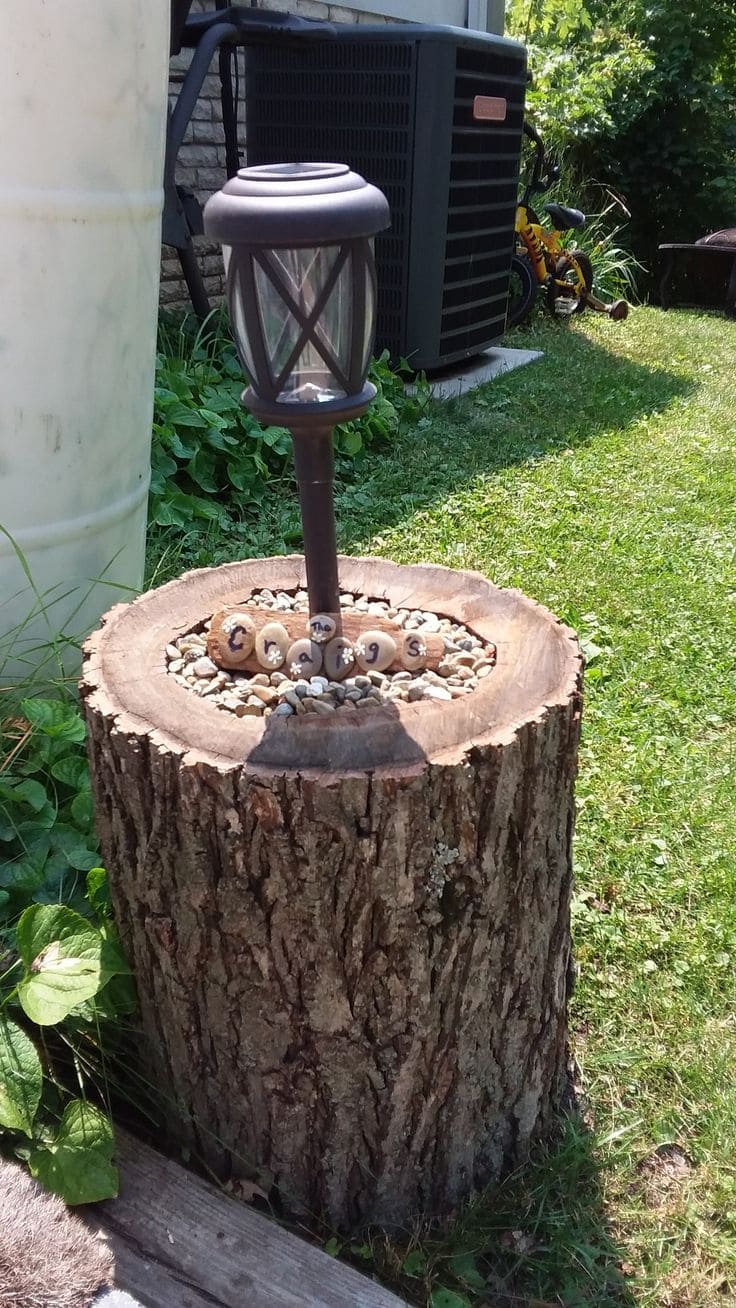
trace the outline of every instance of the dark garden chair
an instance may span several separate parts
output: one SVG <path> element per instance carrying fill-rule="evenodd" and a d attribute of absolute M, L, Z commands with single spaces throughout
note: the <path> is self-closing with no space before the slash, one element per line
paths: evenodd
<path fill-rule="evenodd" d="M 691 307 L 723 309 L 728 317 L 736 317 L 736 228 L 717 231 L 691 244 L 684 243 L 664 244 L 658 246 L 665 256 L 660 288 L 661 306 L 666 310 L 676 304 Z"/>

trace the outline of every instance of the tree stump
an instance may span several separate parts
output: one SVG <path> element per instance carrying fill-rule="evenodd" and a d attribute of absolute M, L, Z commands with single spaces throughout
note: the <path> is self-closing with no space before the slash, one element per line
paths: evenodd
<path fill-rule="evenodd" d="M 235 718 L 190 693 L 165 672 L 165 645 L 228 603 L 240 603 L 261 585 L 290 592 L 305 585 L 304 561 L 296 557 L 255 560 L 191 573 L 112 611 L 87 644 L 82 685 L 99 834 L 122 938 L 136 976 L 147 1041 L 148 1073 L 173 1096 L 172 1132 L 218 1172 L 255 1167 L 272 1174 L 287 1208 L 323 1214 L 340 1229 L 369 1221 L 393 1228 L 417 1215 L 441 1215 L 525 1156 L 532 1139 L 550 1127 L 565 1091 L 573 793 L 580 724 L 582 659 L 573 633 L 520 593 L 499 589 L 477 574 L 348 558 L 339 561 L 343 589 L 450 617 L 498 645 L 498 665 L 470 696 L 450 702 L 420 702 L 325 718 Z"/>

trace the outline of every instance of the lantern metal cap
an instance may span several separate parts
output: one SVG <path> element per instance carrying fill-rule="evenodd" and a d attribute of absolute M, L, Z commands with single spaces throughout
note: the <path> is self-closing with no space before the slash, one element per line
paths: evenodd
<path fill-rule="evenodd" d="M 243 244 L 268 247 L 318 245 L 371 236 L 391 225 L 389 206 L 383 193 L 346 165 L 337 163 L 283 163 L 244 168 L 207 202 L 204 212 L 205 233 L 225 245 Z"/>

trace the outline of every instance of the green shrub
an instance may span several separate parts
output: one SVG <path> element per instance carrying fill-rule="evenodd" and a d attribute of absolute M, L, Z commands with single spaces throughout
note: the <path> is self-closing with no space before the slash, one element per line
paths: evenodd
<path fill-rule="evenodd" d="M 85 727 L 73 698 L 30 698 L 5 706 L 1 727 L 7 753 L 0 761 L 0 1137 L 4 1147 L 27 1161 L 33 1176 L 73 1205 L 114 1196 L 117 1190 L 117 1173 L 113 1163 L 113 1134 L 107 1107 L 106 1055 L 116 1042 L 115 1029 L 136 1007 L 132 980 L 110 915 L 105 871 L 101 868 L 92 823 L 92 803 L 84 741 Z"/>
<path fill-rule="evenodd" d="M 589 187 L 596 182 L 621 195 L 632 216 L 625 240 L 644 267 L 653 272 L 658 262 L 657 245 L 663 241 L 692 240 L 709 230 L 736 224 L 736 123 L 732 109 L 736 86 L 736 6 L 723 3 L 698 8 L 671 0 L 507 0 L 508 33 L 528 41 L 533 84 L 528 93 L 529 111 L 548 141 L 563 155 L 583 207 L 590 203 Z"/>
<path fill-rule="evenodd" d="M 150 521 L 160 526 L 186 527 L 192 524 L 212 522 L 222 528 L 258 510 L 268 484 L 292 474 L 291 438 L 285 427 L 261 426 L 240 403 L 245 381 L 233 342 L 224 324 L 224 317 L 217 313 L 197 332 L 191 318 L 164 318 L 159 341 L 153 429 Z M 336 457 L 344 465 L 362 451 L 394 437 L 402 421 L 418 416 L 427 396 L 421 384 L 417 396 L 407 396 L 401 375 L 390 368 L 386 353 L 371 365 L 370 377 L 378 392 L 364 417 L 335 428 Z"/>

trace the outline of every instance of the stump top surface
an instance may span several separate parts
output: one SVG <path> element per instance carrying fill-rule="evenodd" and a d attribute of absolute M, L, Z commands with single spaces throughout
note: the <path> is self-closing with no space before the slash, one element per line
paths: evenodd
<path fill-rule="evenodd" d="M 86 644 L 82 691 L 91 709 L 114 721 L 115 729 L 150 737 L 151 744 L 185 756 L 185 762 L 206 763 L 221 770 L 346 772 L 421 768 L 426 762 L 457 763 L 477 744 L 507 744 L 525 723 L 542 718 L 551 706 L 565 704 L 580 692 L 582 657 L 575 634 L 548 611 L 517 591 L 498 588 L 480 574 L 427 565 L 398 565 L 384 560 L 340 557 L 340 589 L 384 600 L 397 607 L 428 610 L 463 624 L 498 647 L 497 666 L 472 694 L 452 701 L 405 703 L 377 708 L 369 713 L 341 714 L 329 721 L 309 715 L 290 718 L 236 718 L 178 684 L 167 672 L 165 647 L 228 604 L 241 603 L 260 587 L 289 591 L 306 587 L 305 565 L 302 556 L 278 556 L 193 571 L 108 612 Z"/>

